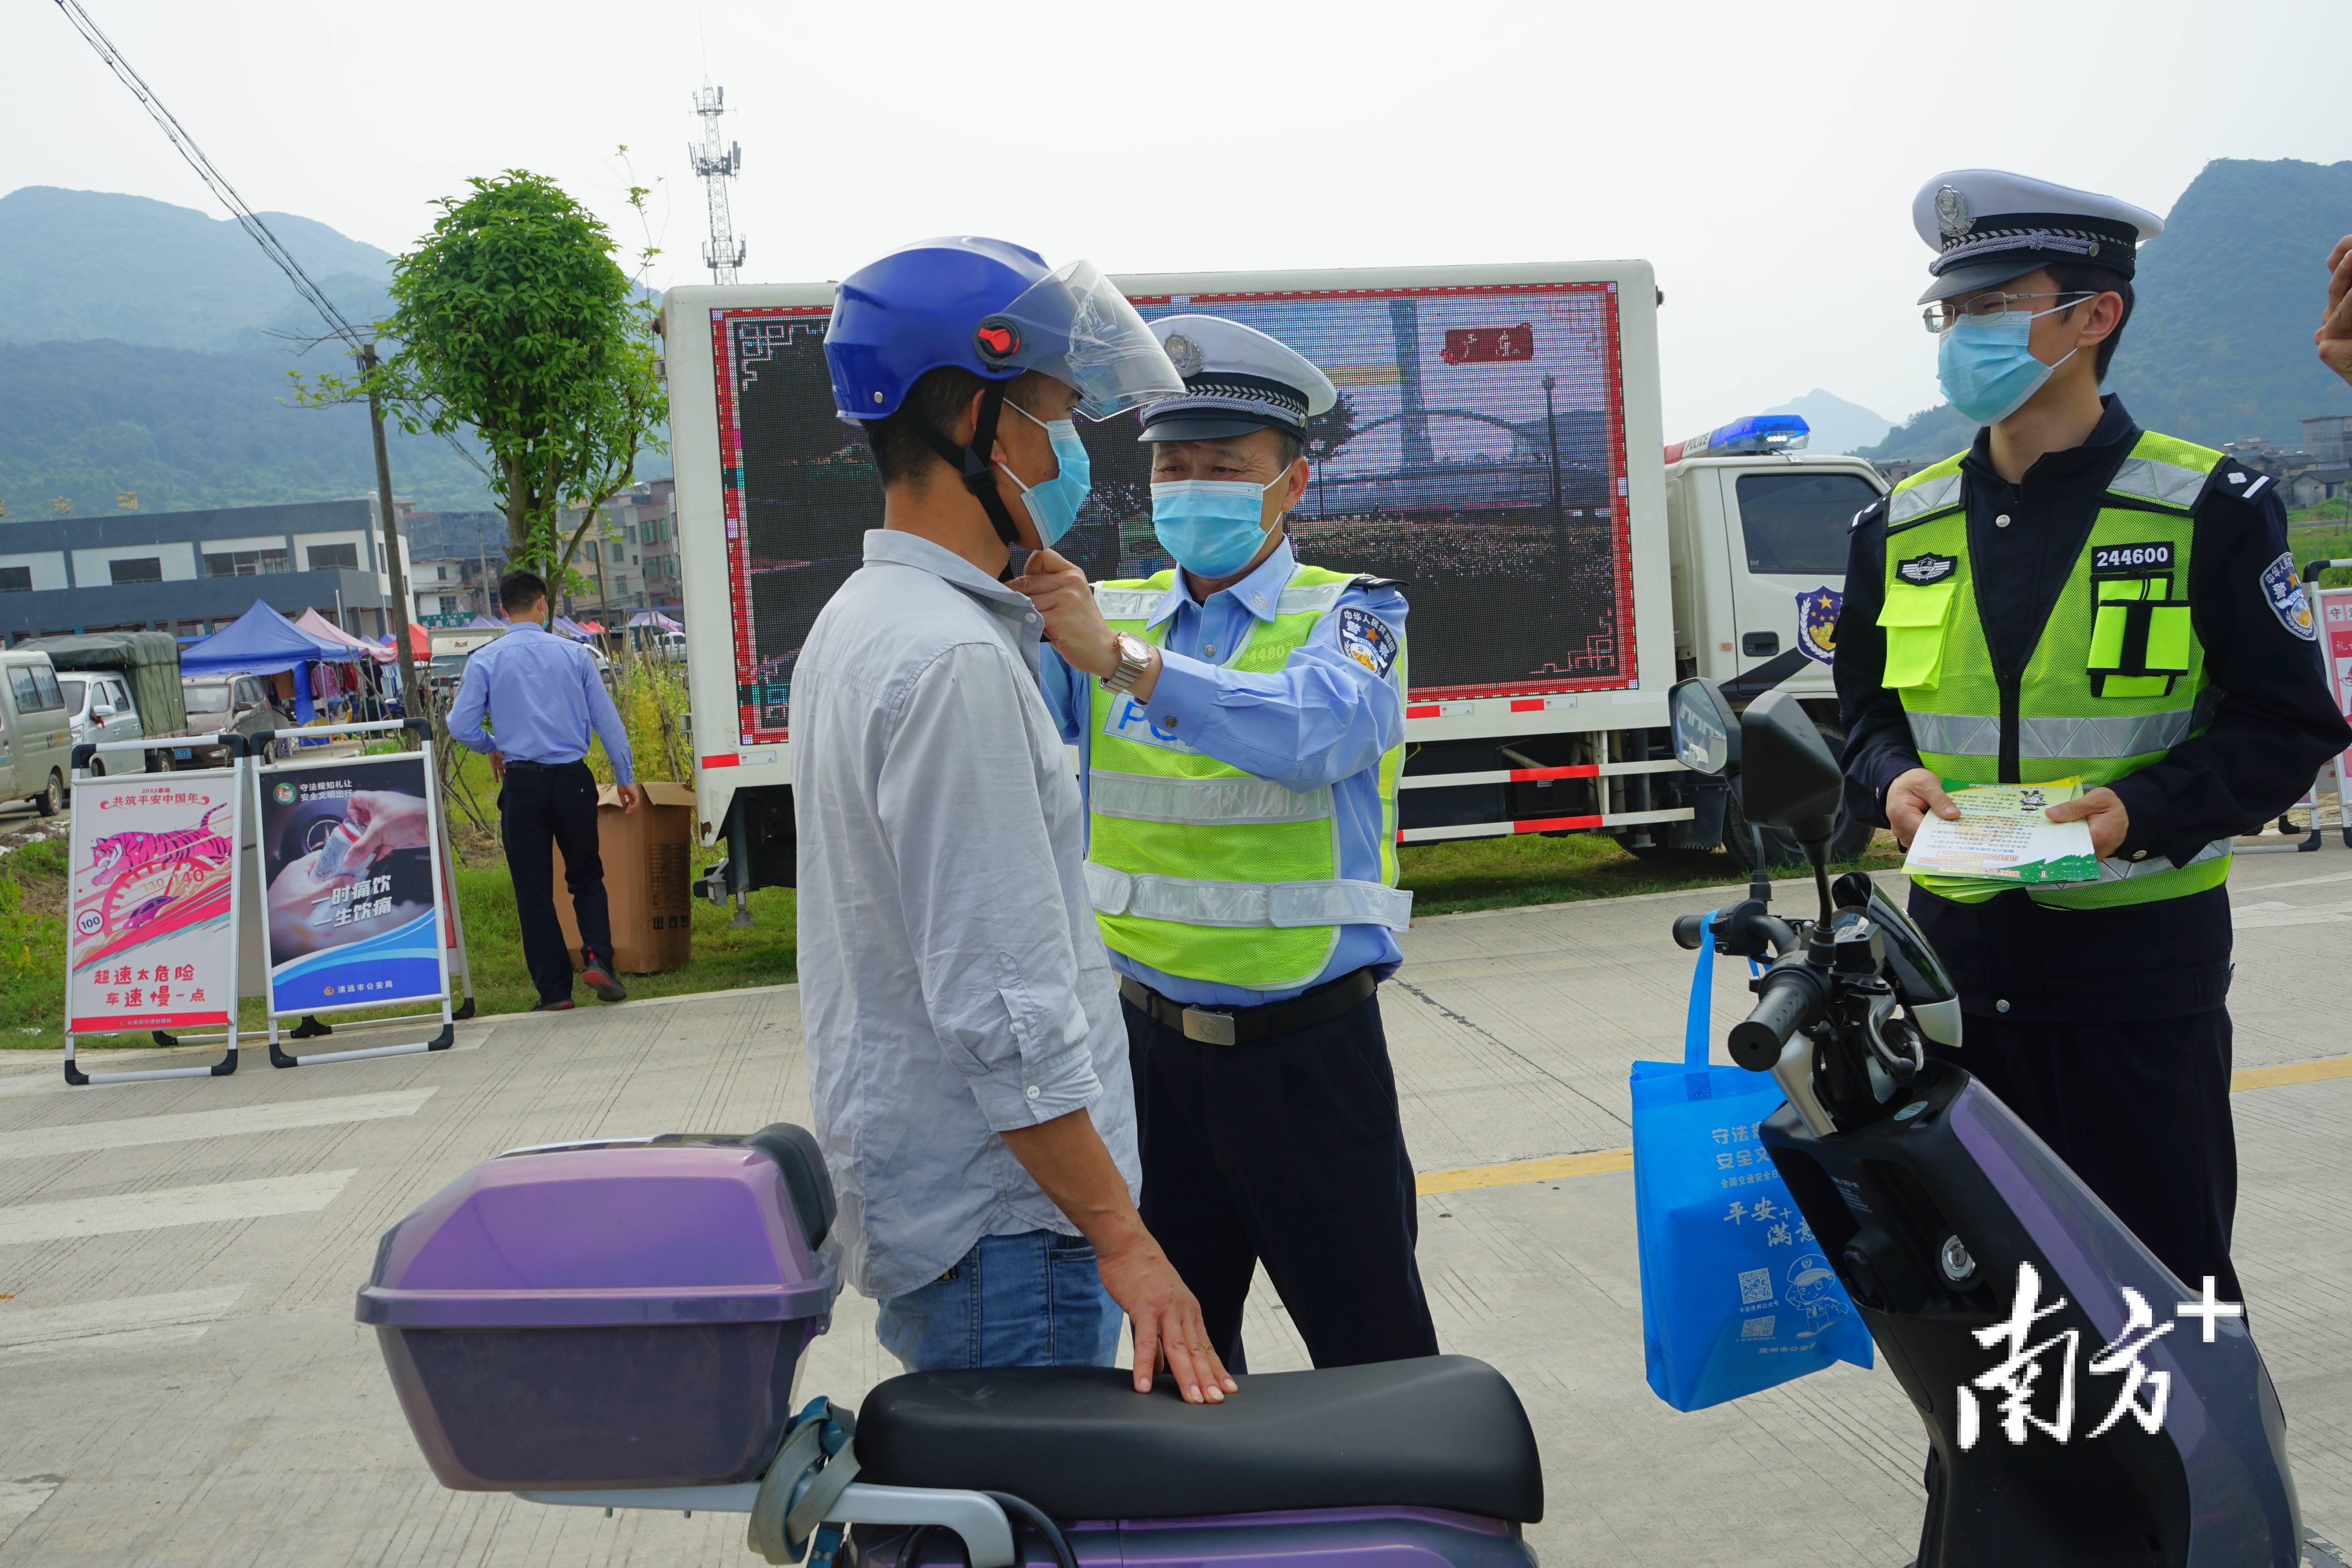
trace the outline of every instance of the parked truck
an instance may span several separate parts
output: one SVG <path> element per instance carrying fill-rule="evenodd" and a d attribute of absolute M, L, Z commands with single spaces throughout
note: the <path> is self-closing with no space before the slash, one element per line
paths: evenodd
<path fill-rule="evenodd" d="M 90 760 L 93 773 L 167 770 L 210 748 L 192 745 L 183 691 L 178 642 L 169 633 L 150 631 L 93 633 L 34 638 L 16 646 L 49 655 L 66 705 L 73 744 L 143 739 L 169 742 L 144 752 L 111 752 Z"/>
<path fill-rule="evenodd" d="M 1399 784 L 1402 841 L 1532 833 L 1605 833 L 1639 854 L 1727 844 L 1745 862 L 1751 840 L 1719 783 L 1685 770 L 1667 742 L 1666 689 L 1683 674 L 1711 676 L 1738 700 L 1785 684 L 1826 729 L 1836 721 L 1829 675 L 1848 520 L 1885 489 L 1867 461 L 1801 452 L 1801 420 L 1747 419 L 1667 448 L 1661 431 L 1655 323 L 1661 298 L 1646 261 L 1126 278 L 1118 282 L 1145 318 L 1196 310 L 1231 316 L 1286 340 L 1323 365 L 1342 396 L 1309 430 L 1310 483 L 1289 523 L 1302 560 L 1404 581 L 1411 606 L 1406 762 Z M 696 888 L 718 901 L 795 880 L 789 723 L 793 665 L 818 610 L 860 563 L 863 533 L 880 521 L 879 482 L 861 432 L 835 417 L 822 348 L 833 285 L 680 287 L 664 303 L 700 844 L 728 848 Z M 1059 549 L 1097 579 L 1146 575 L 1170 564 L 1151 534 L 1148 463 L 1132 417 L 1081 426 L 1093 466 L 1093 498 Z M 1848 848 L 1868 831 L 1841 825 Z"/>

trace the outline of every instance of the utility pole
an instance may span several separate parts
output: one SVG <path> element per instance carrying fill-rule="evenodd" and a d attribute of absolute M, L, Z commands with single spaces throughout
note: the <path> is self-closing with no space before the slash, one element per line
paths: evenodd
<path fill-rule="evenodd" d="M 394 506 L 382 399 L 373 375 L 378 367 L 376 343 L 369 341 L 358 353 L 359 364 L 367 386 L 380 513 L 382 545 L 385 554 L 390 589 L 392 629 L 401 674 L 404 710 L 413 717 L 427 708 L 416 675 L 414 652 L 408 634 L 410 619 L 408 592 Z M 400 731 L 402 749 L 409 749 L 408 732 Z"/>

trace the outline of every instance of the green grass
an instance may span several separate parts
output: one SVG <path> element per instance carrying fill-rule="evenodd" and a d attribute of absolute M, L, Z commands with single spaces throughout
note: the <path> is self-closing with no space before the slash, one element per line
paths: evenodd
<path fill-rule="evenodd" d="M 1402 847 L 1401 884 L 1414 889 L 1416 917 L 1717 886 L 1746 880 L 1746 874 L 1722 851 L 1635 856 L 1602 836 L 1581 834 L 1555 838 L 1534 835 L 1449 840 Z M 1902 864 L 1891 837 L 1882 833 L 1862 858 L 1832 867 L 1833 871 L 1884 868 Z M 1788 868 L 1777 875 L 1801 875 L 1801 868 Z"/>

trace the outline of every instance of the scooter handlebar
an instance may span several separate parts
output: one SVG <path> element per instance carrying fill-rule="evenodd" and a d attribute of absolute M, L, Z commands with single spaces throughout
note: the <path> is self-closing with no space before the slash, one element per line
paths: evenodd
<path fill-rule="evenodd" d="M 1705 940 L 1707 924 L 1712 912 L 1681 915 L 1674 920 L 1672 927 L 1673 937 L 1677 945 L 1685 951 L 1696 951 Z"/>
<path fill-rule="evenodd" d="M 1790 1036 L 1820 1019 L 1823 1003 L 1822 984 L 1802 969 L 1780 969 L 1766 975 L 1758 1004 L 1748 1017 L 1732 1028 L 1727 1044 L 1735 1063 L 1750 1071 L 1766 1072 L 1777 1066 Z"/>

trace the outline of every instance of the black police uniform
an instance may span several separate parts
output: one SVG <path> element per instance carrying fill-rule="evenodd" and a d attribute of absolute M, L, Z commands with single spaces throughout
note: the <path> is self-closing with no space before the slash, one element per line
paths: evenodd
<path fill-rule="evenodd" d="M 1936 1052 L 1973 1073 L 2022 1117 L 2171 1270 L 2193 1289 L 2210 1273 L 2226 1300 L 2242 1300 L 2228 1257 L 2237 1184 L 2230 1103 L 2231 924 L 2225 886 L 2177 899 L 2092 910 L 2047 907 L 2015 890 L 1975 905 L 1955 902 L 1914 886 L 1909 908 L 1952 972 L 1968 1017 L 1963 1047 Z M 2352 742 L 2329 692 L 2315 645 L 2288 630 L 2273 611 L 2260 579 L 2287 548 L 2284 514 L 2274 484 L 2224 461 L 2194 507 L 2190 608 L 2218 703 L 2210 726 L 2149 766 L 2111 784 L 2130 815 L 2119 857 L 2189 859 L 2210 840 L 2257 830 L 2304 793 L 2326 758 Z M 2083 446 L 2043 455 L 2014 486 L 1992 469 L 1985 429 L 1961 464 L 1969 542 L 1981 623 L 1999 669 L 2021 671 L 2087 538 L 2103 495 L 2141 432 L 2113 395 Z M 1835 647 L 1849 809 L 1883 826 L 1885 792 L 1900 773 L 1921 765 L 1899 697 L 1883 685 L 1885 501 L 1856 517 Z"/>

